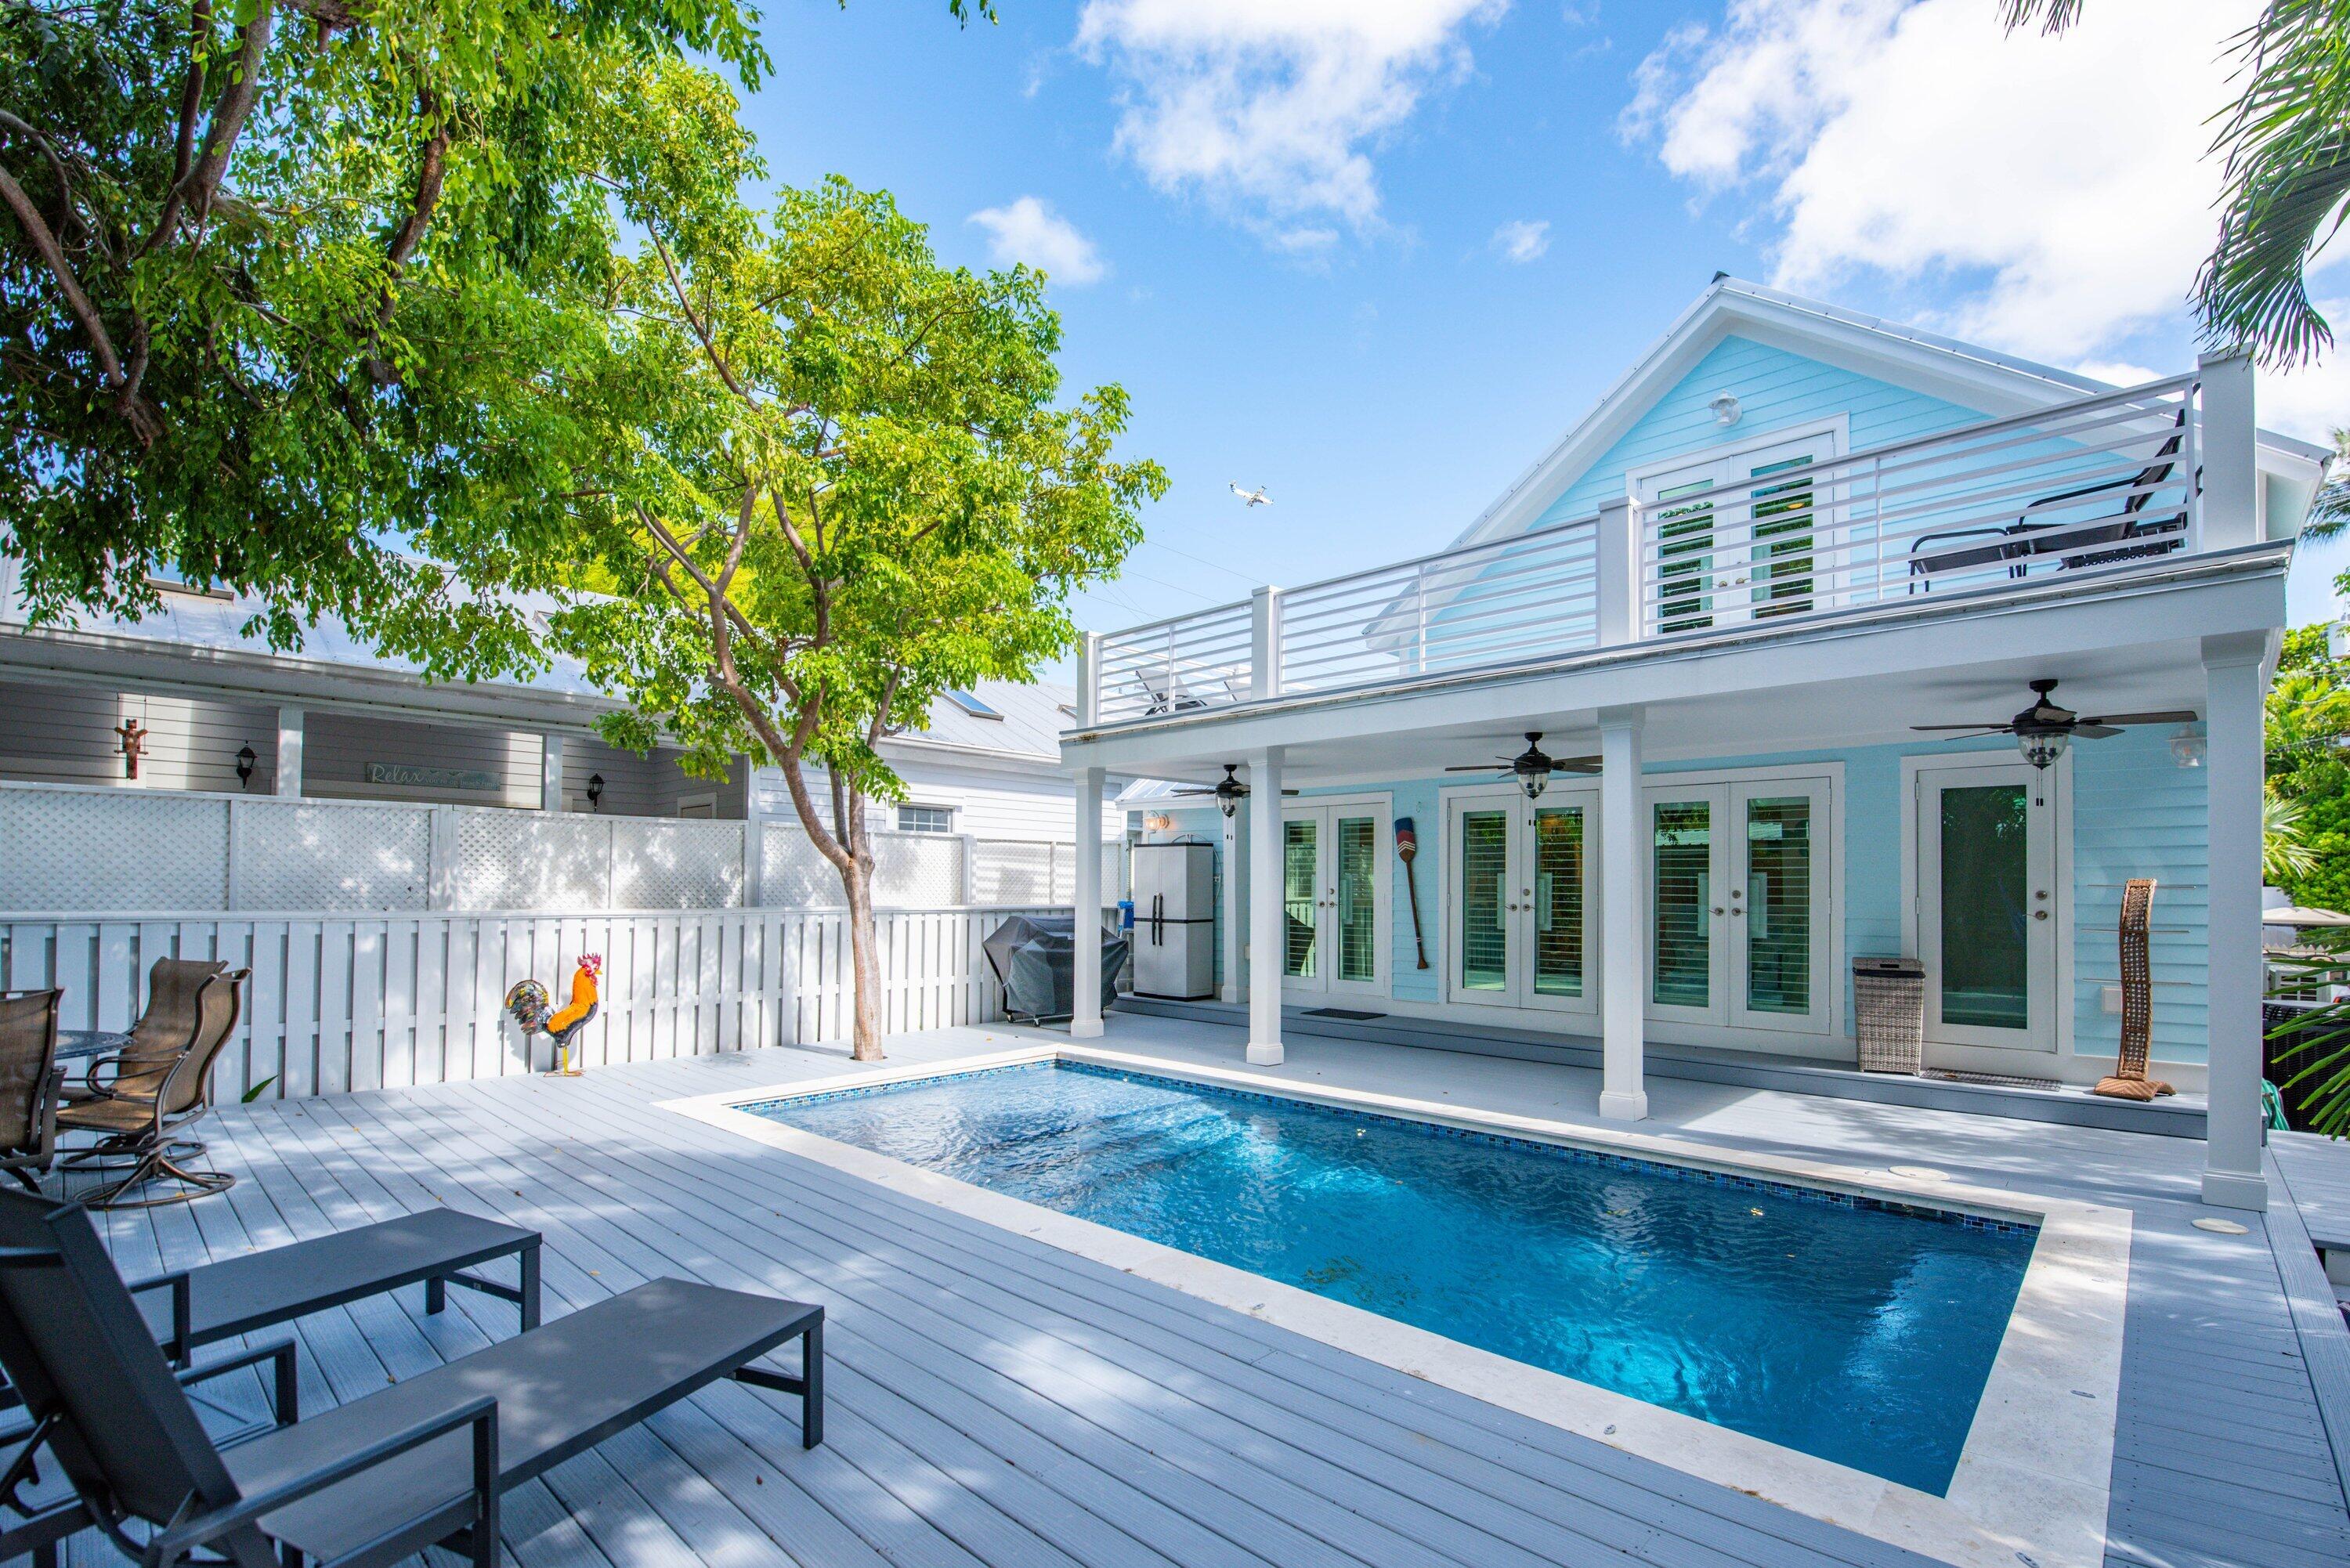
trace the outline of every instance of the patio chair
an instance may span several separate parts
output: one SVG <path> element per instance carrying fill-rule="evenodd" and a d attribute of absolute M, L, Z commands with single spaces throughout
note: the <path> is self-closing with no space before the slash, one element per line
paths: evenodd
<path fill-rule="evenodd" d="M 2102 1078 L 2093 1088 L 2097 1095 L 2147 1102 L 2175 1092 L 2170 1083 L 2149 1078 L 2151 1002 L 2149 944 L 2150 904 L 2157 883 L 2153 878 L 2137 878 L 2126 882 L 2119 924 L 2119 967 L 2122 1004 L 2120 1036 L 2116 1074 Z"/>
<path fill-rule="evenodd" d="M 2031 556 L 2055 554 L 2062 570 L 2165 555 L 2184 546 L 2185 513 L 2168 510 L 2147 517 L 2155 489 L 2168 482 L 2184 439 L 2184 410 L 2173 421 L 2178 427 L 2155 454 L 2156 461 L 2131 476 L 2038 498 L 2028 504 L 2015 523 L 1955 529 L 1921 535 L 1911 543 L 1909 570 L 1913 587 L 1930 592 L 1934 575 L 2009 562 L 2008 576 L 2018 580 L 2026 576 Z M 2049 520 L 2049 514 L 2077 507 L 2086 499 L 2115 492 L 2126 493 L 2118 511 L 2109 517 L 2071 523 Z M 1919 555 L 1928 545 L 1970 538 L 1992 538 L 1998 541 Z M 2103 544 L 2118 545 L 2112 549 L 2087 549 Z"/>
<path fill-rule="evenodd" d="M 90 1082 L 99 1071 L 138 1073 L 142 1067 L 177 1055 L 193 1033 L 197 996 L 204 981 L 228 967 L 222 961 L 166 958 L 156 961 L 150 968 L 147 1005 L 126 1035 L 121 1049 L 88 1064 L 82 1084 L 68 1085 L 66 1096 L 68 1102 L 103 1097 L 104 1092 Z"/>
<path fill-rule="evenodd" d="M 38 1191 L 36 1173 L 46 1173 L 53 1164 L 64 1071 L 57 1063 L 58 1010 L 61 990 L 0 992 L 0 1165 L 30 1190 Z"/>
<path fill-rule="evenodd" d="M 242 986 L 251 971 L 237 969 L 207 975 L 197 989 L 190 1033 L 176 1054 L 106 1058 L 116 1066 L 113 1079 L 102 1085 L 98 1079 L 102 1064 L 92 1066 L 88 1081 L 94 1096 L 67 1105 L 58 1114 L 59 1128 L 97 1135 L 97 1144 L 65 1156 L 64 1169 L 104 1171 L 116 1179 L 81 1198 L 91 1208 L 154 1207 L 228 1189 L 236 1179 L 229 1173 L 196 1168 L 192 1164 L 204 1146 L 183 1136 L 212 1106 L 212 1067 L 234 1032 L 240 1012 Z M 163 1196 L 130 1198 L 132 1190 L 161 1179 L 177 1182 L 180 1189 Z"/>
<path fill-rule="evenodd" d="M 296 1407 L 295 1349 L 290 1340 L 176 1375 L 157 1347 L 80 1206 L 0 1192 L 0 1359 L 26 1397 L 38 1446 L 53 1455 L 85 1510 L 126 1556 L 149 1564 L 180 1563 L 200 1549 L 237 1568 L 279 1568 L 309 1559 L 338 1568 L 381 1568 L 439 1543 L 484 1568 L 497 1563 L 501 1494 L 723 1377 L 802 1395 L 803 1446 L 821 1442 L 822 1307 L 671 1279 L 656 1280 L 505 1341 L 304 1420 Z M 242 1439 L 217 1440 L 203 1428 L 187 1389 L 232 1370 L 267 1364 L 274 1371 L 274 1426 Z M 748 1365 L 797 1336 L 805 1375 L 795 1378 Z M 22 1457 L 0 1487 L 21 1480 Z"/>

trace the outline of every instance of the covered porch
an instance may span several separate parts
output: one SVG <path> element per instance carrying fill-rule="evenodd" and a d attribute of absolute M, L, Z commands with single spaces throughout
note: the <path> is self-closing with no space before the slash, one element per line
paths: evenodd
<path fill-rule="evenodd" d="M 2263 1208 L 2258 958 L 2260 734 L 2274 577 L 2241 570 L 2005 594 L 1997 608 L 1950 601 L 1842 624 L 1740 628 L 1525 669 L 1165 715 L 1066 741 L 1085 794 L 1103 766 L 1210 787 L 1232 765 L 1240 799 L 1175 794 L 1139 803 L 1144 838 L 1209 843 L 1218 868 L 1213 996 L 1120 1004 L 1211 1021 L 1246 1019 L 1245 1060 L 1278 1065 L 1297 1032 L 1345 1025 L 1408 1044 L 1598 1067 L 1601 1116 L 1643 1120 L 1656 1080 L 1709 1081 L 2203 1138 L 2205 1201 Z M 2118 918 L 2125 882 L 2157 881 L 2151 929 L 2153 1075 L 2178 1089 L 2149 1107 L 2093 1097 L 2119 1045 Z M 1851 960 L 1910 956 L 1926 967 L 1922 1077 L 1859 1073 Z M 2193 720 L 2081 740 L 2041 767 L 2007 733 L 1950 737 L 1914 727 L 2006 720 L 2053 677 L 2058 702 L 2085 714 L 2181 711 Z M 1553 765 L 1536 791 L 1508 765 L 1533 733 Z M 1090 1038 L 1106 1023 L 1081 1012 L 1072 1033 Z M 1417 853 L 1397 851 L 1407 821 Z"/>

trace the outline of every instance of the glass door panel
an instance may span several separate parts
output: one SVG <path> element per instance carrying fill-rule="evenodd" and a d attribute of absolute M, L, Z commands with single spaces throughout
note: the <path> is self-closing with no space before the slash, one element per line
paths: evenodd
<path fill-rule="evenodd" d="M 1291 818 L 1284 822 L 1284 976 L 1285 980 L 1309 981 L 1320 979 L 1320 823 L 1317 817 Z"/>
<path fill-rule="evenodd" d="M 1534 991 L 1537 997 L 1582 998 L 1586 991 L 1585 948 L 1586 874 L 1586 811 L 1581 805 L 1537 807 L 1531 815 L 1534 873 L 1532 904 L 1534 921 Z"/>
<path fill-rule="evenodd" d="M 1929 1044 L 2048 1052 L 2054 1050 L 2057 910 L 2051 778 L 2019 763 L 1919 769 L 1917 799 L 1918 947 L 1927 971 L 1927 1039 Z M 1993 1066 L 1992 1059 L 1978 1059 L 1972 1065 Z M 1944 1064 L 1970 1065 L 1962 1057 Z"/>
<path fill-rule="evenodd" d="M 1461 810 L 1457 815 L 1455 896 L 1459 913 L 1456 983 L 1461 992 L 1500 996 L 1510 989 L 1508 898 L 1510 810 L 1504 808 Z"/>
<path fill-rule="evenodd" d="M 1938 984 L 1941 1017 L 1946 1023 L 2007 1030 L 2027 1029 L 2030 1012 L 2028 824 L 2027 791 L 2021 784 L 1942 789 L 1940 793 L 1939 940 L 1943 961 Z"/>
<path fill-rule="evenodd" d="M 1733 918 L 1744 921 L 1743 1002 L 1748 1012 L 1806 1016 L 1812 1010 L 1813 803 L 1807 794 L 1749 798 L 1744 804 L 1745 864 L 1744 887 L 1732 889 Z"/>
<path fill-rule="evenodd" d="M 1659 513 L 1659 629 L 1667 632 L 1710 628 L 1714 582 L 1714 507 L 1710 500 L 1690 500 Z M 1662 488 L 1656 499 L 1669 501 L 1700 495 L 1713 487 L 1711 479 Z"/>
<path fill-rule="evenodd" d="M 1814 518 L 1813 480 L 1806 474 L 1796 474 L 1780 483 L 1757 486 L 1752 492 L 1752 568 L 1753 615 L 1759 618 L 1806 612 L 1813 607 Z M 1814 460 L 1809 454 L 1753 467 L 1749 477 L 1758 479 L 1808 467 Z"/>
<path fill-rule="evenodd" d="M 1343 982 L 1369 984 L 1378 981 L 1378 876 L 1381 864 L 1378 825 L 1373 816 L 1342 815 L 1336 817 L 1334 839 L 1336 857 L 1335 936 L 1336 978 Z"/>
<path fill-rule="evenodd" d="M 1652 1003 L 1660 1006 L 1705 1011 L 1712 1006 L 1713 805 L 1702 798 L 1652 803 L 1652 861 L 1650 870 L 1652 898 Z"/>

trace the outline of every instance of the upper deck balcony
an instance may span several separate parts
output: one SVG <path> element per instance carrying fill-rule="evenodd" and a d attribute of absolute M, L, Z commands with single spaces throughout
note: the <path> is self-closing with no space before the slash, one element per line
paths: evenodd
<path fill-rule="evenodd" d="M 2249 366 L 2236 358 L 2207 361 L 2198 372 L 1835 457 L 1765 463 L 1736 480 L 1638 491 L 1580 517 L 1200 611 L 1087 639 L 1079 728 L 1123 726 L 1292 696 L 1388 690 L 1433 679 L 1545 668 L 1595 650 L 1653 644 L 1659 648 L 1864 616 L 1941 611 L 2042 586 L 2156 572 L 2261 540 Z"/>

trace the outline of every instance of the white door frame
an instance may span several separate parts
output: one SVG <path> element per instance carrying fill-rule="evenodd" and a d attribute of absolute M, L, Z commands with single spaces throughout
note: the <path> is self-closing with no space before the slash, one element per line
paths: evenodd
<path fill-rule="evenodd" d="M 1440 858 L 1445 965 L 1440 994 L 1445 1002 L 1516 1011 L 1544 1018 L 1562 1013 L 1596 1017 L 1599 1007 L 1603 971 L 1599 912 L 1604 893 L 1596 848 L 1600 829 L 1597 780 L 1557 774 L 1542 797 L 1529 800 L 1516 783 L 1441 786 L 1438 792 L 1442 836 Z M 1584 994 L 1574 998 L 1544 996 L 1534 991 L 1534 951 L 1537 915 L 1530 898 L 1521 906 L 1519 892 L 1510 891 L 1503 900 L 1509 918 L 1505 929 L 1505 984 L 1496 992 L 1468 991 L 1460 986 L 1457 964 L 1463 949 L 1463 910 L 1459 890 L 1457 820 L 1464 810 L 1501 810 L 1507 814 L 1505 857 L 1509 882 L 1521 882 L 1532 873 L 1534 815 L 1543 808 L 1571 804 L 1582 807 L 1585 826 L 1585 880 Z"/>
<path fill-rule="evenodd" d="M 1846 937 L 1843 898 L 1846 834 L 1846 788 L 1843 761 L 1649 773 L 1643 779 L 1639 898 L 1643 940 L 1653 943 L 1654 872 L 1651 806 L 1655 799 L 1703 792 L 1721 801 L 1721 815 L 1712 826 L 1713 867 L 1725 881 L 1735 873 L 1735 851 L 1727 832 L 1743 794 L 1768 793 L 1771 784 L 1815 783 L 1823 787 L 1826 801 L 1814 837 L 1813 954 L 1814 1010 L 1808 1017 L 1754 1014 L 1752 1022 L 1735 1022 L 1733 954 L 1743 950 L 1729 937 L 1727 888 L 1721 889 L 1725 912 L 1710 944 L 1714 1004 L 1703 1011 L 1656 1006 L 1650 995 L 1643 998 L 1643 1017 L 1681 1043 L 1752 1049 L 1771 1036 L 1802 1036 L 1825 1043 L 1843 1033 Z"/>
<path fill-rule="evenodd" d="M 1318 998 L 1387 998 L 1390 992 L 1393 948 L 1392 794 L 1385 792 L 1351 794 L 1300 796 L 1284 802 L 1281 810 L 1284 829 L 1291 820 L 1312 817 L 1317 820 L 1317 879 L 1325 885 L 1316 894 L 1318 974 L 1311 981 L 1282 976 L 1284 994 L 1302 1000 Z M 1374 976 L 1368 981 L 1342 980 L 1337 970 L 1336 824 L 1340 817 L 1369 817 L 1374 823 L 1373 929 Z"/>
<path fill-rule="evenodd" d="M 1849 452 L 1849 417 L 1841 414 L 1768 431 L 1757 431 L 1711 448 L 1644 464 L 1626 472 L 1627 492 L 1638 507 L 1655 504 L 1666 480 L 1692 478 L 1700 470 L 1715 471 L 1708 480 L 1719 489 L 1733 489 L 1752 480 L 1752 472 L 1733 477 L 1725 486 L 1718 472 L 1726 465 L 1750 466 L 1752 458 L 1775 448 L 1801 446 L 1816 449 L 1816 465 L 1830 464 Z M 1711 606 L 1703 612 L 1714 628 L 1754 619 L 1753 582 L 1752 492 L 1736 488 L 1734 500 L 1717 504 L 1712 522 Z M 1812 500 L 1814 536 L 1835 527 L 1844 476 L 1832 475 L 1815 485 Z M 1814 607 L 1828 608 L 1837 602 L 1837 591 L 1828 580 L 1836 574 L 1829 568 L 1816 566 L 1812 597 Z M 1645 528 L 1636 544 L 1645 578 L 1659 564 L 1647 561 Z M 1732 604 L 1719 602 L 1733 593 L 1742 596 Z"/>
<path fill-rule="evenodd" d="M 2075 1054 L 2073 802 L 2073 755 L 2069 753 L 2045 772 L 2052 838 L 2051 924 L 2054 929 L 2049 1001 L 2054 1026 L 2051 1049 L 1967 1045 L 1929 1039 L 1925 1045 L 1926 1064 L 1980 1071 L 2032 1071 L 2035 1064 L 2041 1075 L 2055 1075 L 2058 1062 Z M 1921 773 L 1970 768 L 2001 767 L 2022 762 L 2015 749 L 1905 755 L 1900 762 L 1901 919 L 1903 953 L 1922 958 L 1919 796 Z M 1930 991 L 1935 977 L 1929 973 L 1926 981 Z"/>

